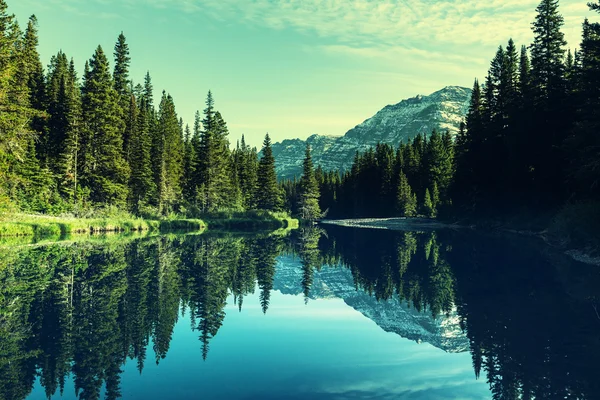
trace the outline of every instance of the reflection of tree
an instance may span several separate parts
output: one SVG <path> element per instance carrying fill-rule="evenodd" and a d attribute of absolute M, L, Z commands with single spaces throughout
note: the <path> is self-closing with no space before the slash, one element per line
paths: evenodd
<path fill-rule="evenodd" d="M 434 317 L 442 313 L 447 313 L 452 310 L 454 298 L 454 278 L 451 268 L 445 259 L 446 249 L 439 241 L 435 233 L 403 232 L 390 232 L 373 230 L 333 228 L 327 231 L 336 238 L 327 242 L 334 243 L 338 256 L 334 258 L 339 260 L 351 269 L 357 285 L 379 300 L 387 300 L 397 295 L 419 310 L 429 310 Z"/>
<path fill-rule="evenodd" d="M 189 280 L 186 284 L 190 286 L 188 304 L 195 329 L 200 330 L 200 339 L 202 343 L 202 355 L 205 360 L 208 353 L 210 339 L 216 335 L 222 324 L 225 314 L 224 310 L 228 294 L 228 279 L 231 275 L 229 269 L 238 263 L 240 240 L 210 239 L 200 239 L 199 243 L 195 244 L 195 256 L 186 267 Z"/>
<path fill-rule="evenodd" d="M 428 310 L 434 316 L 449 312 L 455 303 L 469 339 L 475 375 L 486 374 L 494 399 L 600 399 L 600 382 L 595 376 L 593 361 L 600 356 L 600 337 L 597 333 L 600 325 L 594 309 L 598 296 L 598 271 L 582 277 L 582 267 L 560 261 L 560 257 L 547 257 L 529 243 L 521 245 L 494 238 L 447 233 L 389 232 L 331 227 L 327 229 L 329 239 L 319 242 L 329 246 L 324 253 L 335 251 L 342 263 L 351 269 L 357 286 L 383 300 L 397 294 L 419 310 Z M 596 291 L 581 283 L 592 276 L 596 283 Z M 566 282 L 571 286 L 567 292 L 560 282 Z M 570 275 L 565 271 L 578 271 Z"/>
<path fill-rule="evenodd" d="M 474 371 L 477 376 L 484 371 L 495 399 L 600 399 L 600 386 L 593 361 L 600 357 L 600 339 L 597 333 L 600 324 L 588 300 L 577 296 L 570 288 L 568 292 L 558 278 L 555 266 L 560 257 L 552 256 L 552 264 L 533 247 L 531 243 L 522 244 L 490 238 L 469 238 L 456 239 L 450 259 L 457 275 L 459 313 L 470 340 Z M 580 279 L 598 282 L 597 270 L 586 272 L 584 266 L 571 264 L 571 270 L 577 269 Z"/>
<path fill-rule="evenodd" d="M 35 265 L 21 265 L 22 260 L 27 260 L 27 255 L 2 254 L 2 261 L 9 265 L 14 265 L 14 268 L 6 268 L 4 264 L 0 268 L 0 398 L 10 400 L 17 400 L 25 398 L 31 390 L 34 382 L 35 367 L 34 358 L 37 352 L 30 345 L 32 341 L 32 324 L 28 321 L 34 294 L 40 290 L 38 283 L 43 281 L 44 275 L 39 273 L 39 267 Z"/>
<path fill-rule="evenodd" d="M 77 395 L 81 399 L 98 399 L 104 386 L 107 400 L 121 397 L 120 379 L 126 358 L 137 359 L 138 370 L 142 373 L 151 337 L 157 362 L 167 355 L 180 308 L 189 310 L 194 329 L 199 329 L 203 355 L 207 357 L 209 340 L 216 335 L 224 319 L 226 301 L 230 289 L 241 307 L 243 296 L 253 292 L 258 278 L 261 294 L 261 304 L 266 312 L 273 284 L 275 259 L 282 247 L 282 238 L 258 235 L 252 238 L 211 236 L 159 237 L 126 243 L 53 245 L 0 252 L 0 399 L 21 400 L 29 395 L 38 374 L 48 397 L 63 391 L 67 376 L 73 373 Z"/>
<path fill-rule="evenodd" d="M 308 226 L 300 229 L 298 233 L 298 252 L 301 260 L 303 272 L 302 284 L 305 301 L 306 303 L 309 298 L 311 289 L 313 282 L 314 268 L 319 269 L 322 264 L 322 260 L 320 256 L 319 245 L 319 241 L 323 232 L 321 229 L 312 226 Z"/>
<path fill-rule="evenodd" d="M 87 265 L 78 276 L 75 285 L 73 307 L 73 370 L 76 391 L 81 399 L 98 399 L 103 381 L 106 381 L 107 398 L 119 398 L 120 366 L 124 361 L 121 343 L 121 333 L 118 321 L 118 306 L 127 288 L 125 252 L 123 247 L 111 248 L 93 249 L 87 259 Z"/>
<path fill-rule="evenodd" d="M 260 290 L 260 302 L 263 313 L 266 313 L 270 302 L 270 294 L 273 288 L 273 283 L 275 272 L 276 257 L 278 256 L 281 250 L 281 238 L 278 236 L 269 236 L 257 240 L 252 243 L 252 248 L 254 249 L 256 262 L 256 271 L 258 286 Z"/>
<path fill-rule="evenodd" d="M 65 252 L 65 257 L 58 257 L 54 272 L 55 278 L 50 281 L 46 291 L 40 294 L 38 298 L 40 309 L 36 314 L 40 321 L 40 325 L 38 325 L 40 345 L 40 357 L 38 362 L 41 366 L 41 382 L 46 390 L 46 394 L 49 398 L 59 387 L 62 394 L 66 378 L 70 371 L 70 355 L 72 351 L 72 298 L 74 282 L 75 269 L 81 267 L 81 258 L 70 254 L 70 252 Z"/>
<path fill-rule="evenodd" d="M 457 308 L 468 337 L 476 376 L 486 375 L 495 399 L 600 399 L 600 382 L 595 376 L 593 361 L 600 356 L 599 322 L 593 307 L 597 298 L 597 271 L 584 275 L 581 267 L 562 262 L 558 273 L 556 257 L 545 257 L 529 247 L 491 239 L 444 233 L 394 232 L 333 228 L 324 231 L 310 227 L 296 231 L 294 242 L 276 237 L 205 236 L 157 237 L 125 243 L 51 245 L 0 251 L 0 399 L 21 400 L 29 395 L 37 376 L 49 397 L 64 388 L 67 377 L 72 373 L 80 399 L 98 399 L 103 386 L 109 399 L 121 397 L 120 376 L 127 357 L 136 360 L 141 373 L 151 337 L 157 359 L 166 358 L 180 309 L 188 311 L 201 339 L 203 356 L 207 357 L 210 342 L 223 323 L 228 295 L 232 294 L 240 310 L 245 296 L 259 287 L 261 306 L 266 313 L 273 287 L 276 258 L 281 251 L 298 253 L 303 267 L 303 293 L 308 300 L 315 271 L 325 264 L 347 266 L 352 271 L 356 286 L 383 300 L 398 296 L 412 306 L 436 316 Z"/>
<path fill-rule="evenodd" d="M 152 323 L 149 305 L 151 298 L 155 303 L 159 300 L 150 296 L 151 281 L 154 274 L 154 257 L 157 257 L 158 249 L 158 241 L 136 241 L 131 243 L 127 251 L 128 264 L 127 275 L 128 284 L 126 292 L 122 299 L 120 306 L 120 316 L 119 321 L 123 335 L 122 345 L 124 353 L 130 358 L 137 360 L 138 372 L 142 372 L 146 358 L 146 351 L 149 341 L 148 333 L 151 329 Z"/>
<path fill-rule="evenodd" d="M 239 258 L 237 264 L 233 265 L 233 269 L 231 275 L 231 282 L 232 292 L 234 296 L 234 301 L 238 306 L 239 311 L 241 312 L 245 295 L 246 296 L 254 292 L 256 283 L 257 269 L 256 251 L 254 251 L 251 241 L 247 240 L 245 246 L 241 246 Z"/>
<path fill-rule="evenodd" d="M 180 260 L 171 242 L 165 238 L 158 239 L 158 256 L 155 262 L 155 268 L 153 274 L 153 292 L 156 297 L 157 310 L 152 329 L 152 335 L 157 364 L 166 357 L 170 344 L 174 327 L 178 318 L 180 296 L 179 289 L 180 284 L 178 272 Z"/>

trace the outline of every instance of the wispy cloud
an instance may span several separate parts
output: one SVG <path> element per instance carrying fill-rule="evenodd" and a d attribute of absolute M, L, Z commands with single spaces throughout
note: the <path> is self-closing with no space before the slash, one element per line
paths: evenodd
<path fill-rule="evenodd" d="M 532 40 L 531 26 L 539 0 L 435 0 L 251 0 L 242 2 L 238 0 L 122 0 L 122 4 L 133 6 L 148 5 L 159 8 L 175 8 L 189 14 L 203 14 L 218 22 L 279 30 L 288 29 L 319 37 L 332 43 L 322 47 L 323 50 L 343 52 L 357 56 L 385 58 L 400 52 L 406 52 L 412 49 L 420 49 L 424 52 L 440 52 L 448 54 L 447 47 L 458 48 L 458 54 L 469 52 L 465 47 L 483 48 L 503 44 L 511 37 L 519 44 L 527 44 Z M 571 47 L 577 47 L 580 39 L 581 23 L 585 17 L 594 17 L 583 0 L 562 0 L 560 8 L 566 23 L 563 29 Z M 86 9 L 76 0 L 50 0 L 71 13 Z M 90 0 L 107 8 L 116 0 Z"/>
<path fill-rule="evenodd" d="M 434 45 L 449 44 L 503 44 L 510 36 L 520 42 L 528 42 L 531 37 L 530 25 L 535 15 L 535 9 L 540 0 L 443 0 L 434 2 L 426 0 L 260 0 L 241 2 L 237 0 L 150 0 L 151 4 L 161 7 L 170 6 L 179 7 L 186 12 L 205 12 L 218 19 L 275 29 L 291 28 L 302 32 L 313 33 L 352 46 L 362 47 L 374 44 L 389 46 L 405 46 L 417 43 Z M 565 30 L 573 46 L 578 42 L 580 24 L 585 16 L 590 14 L 584 0 L 562 0 L 561 9 L 567 23 Z"/>
<path fill-rule="evenodd" d="M 415 43 L 427 43 L 431 45 L 452 44 L 503 44 L 510 36 L 520 42 L 528 42 L 531 38 L 530 24 L 533 20 L 538 0 L 378 0 L 251 0 L 247 1 L 231 0 L 120 0 L 121 4 L 149 5 L 161 8 L 178 8 L 187 13 L 205 13 L 218 20 L 276 29 L 290 28 L 301 32 L 312 33 L 349 45 L 358 47 L 375 44 L 390 46 L 411 45 Z M 583 0 L 562 0 L 560 9 L 567 23 L 565 31 L 573 47 L 579 42 L 580 25 L 584 17 L 593 15 Z M 51 0 L 54 4 L 69 5 L 70 9 L 82 7 L 78 0 Z M 113 0 L 90 0 L 108 6 L 117 1 Z"/>

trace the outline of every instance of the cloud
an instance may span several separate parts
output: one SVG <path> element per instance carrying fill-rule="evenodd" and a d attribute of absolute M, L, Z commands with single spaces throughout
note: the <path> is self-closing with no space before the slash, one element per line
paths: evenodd
<path fill-rule="evenodd" d="M 221 21 L 233 21 L 252 26 L 266 27 L 277 30 L 289 28 L 306 33 L 312 33 L 347 45 L 359 47 L 375 43 L 392 47 L 416 44 L 437 46 L 445 44 L 475 45 L 504 43 L 510 36 L 519 42 L 528 42 L 531 38 L 530 24 L 535 16 L 535 9 L 540 0 L 443 0 L 439 1 L 419 0 L 259 0 L 241 2 L 237 0 L 150 0 L 152 5 L 160 7 L 178 7 L 189 13 L 204 12 Z M 583 0 L 562 0 L 561 10 L 568 25 L 565 30 L 570 40 L 578 43 L 580 24 L 584 17 L 591 14 Z"/>
<path fill-rule="evenodd" d="M 431 45 L 454 44 L 503 44 L 510 36 L 519 42 L 529 41 L 531 37 L 530 23 L 534 20 L 538 0 L 338 0 L 250 0 L 242 2 L 238 0 L 122 0 L 126 5 L 148 5 L 160 8 L 177 8 L 186 13 L 204 13 L 217 20 L 275 29 L 292 29 L 302 32 L 315 34 L 341 43 L 358 47 L 374 43 L 390 46 L 410 45 L 414 42 Z M 567 23 L 565 31 L 573 46 L 579 42 L 580 25 L 584 17 L 594 15 L 583 0 L 561 0 L 560 9 Z M 50 0 L 61 5 L 81 6 L 79 0 Z M 92 0 L 99 4 L 108 5 L 117 2 L 114 0 Z"/>
<path fill-rule="evenodd" d="M 470 75 L 481 75 L 486 69 L 498 46 L 506 44 L 509 38 L 513 38 L 518 46 L 531 43 L 533 37 L 531 26 L 539 0 L 305 0 L 251 0 L 242 2 L 234 0 L 150 0 L 150 4 L 159 7 L 173 7 L 190 14 L 203 13 L 218 22 L 275 30 L 290 30 L 304 34 L 309 38 L 304 49 L 380 62 L 382 66 L 395 67 L 409 59 L 414 70 L 445 74 L 448 79 L 466 73 Z M 570 47 L 576 48 L 580 42 L 581 23 L 585 17 L 596 18 L 596 14 L 589 10 L 584 0 L 562 0 L 560 6 L 565 22 L 563 29 Z M 130 2 L 139 2 L 143 0 L 126 0 Z"/>
<path fill-rule="evenodd" d="M 539 0 L 323 0 L 250 0 L 241 2 L 237 0 L 121 0 L 128 5 L 148 5 L 159 8 L 173 8 L 189 14 L 204 14 L 216 21 L 277 30 L 289 29 L 309 35 L 315 35 L 332 45 L 347 49 L 355 49 L 355 55 L 374 56 L 363 50 L 368 48 L 385 49 L 431 49 L 446 53 L 447 48 L 460 47 L 487 48 L 505 43 L 511 37 L 519 44 L 530 44 L 532 37 L 531 26 Z M 571 47 L 576 47 L 580 39 L 581 23 L 585 17 L 595 18 L 596 13 L 590 12 L 584 0 L 561 0 L 560 10 L 565 19 L 564 31 Z M 71 11 L 83 9 L 77 0 L 50 0 Z M 107 6 L 116 0 L 92 0 L 98 4 Z M 380 57 L 383 52 L 379 50 L 375 56 Z"/>

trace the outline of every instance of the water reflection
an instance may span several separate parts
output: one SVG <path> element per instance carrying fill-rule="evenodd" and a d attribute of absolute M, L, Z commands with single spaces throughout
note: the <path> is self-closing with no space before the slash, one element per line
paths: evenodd
<path fill-rule="evenodd" d="M 257 290 L 261 311 L 267 314 L 273 291 L 303 295 L 305 300 L 336 296 L 386 330 L 416 341 L 425 341 L 448 352 L 471 351 L 475 376 L 485 375 L 494 399 L 600 399 L 600 389 L 592 362 L 600 355 L 600 320 L 596 312 L 598 301 L 598 271 L 536 248 L 535 244 L 452 232 L 395 232 L 329 227 L 325 230 L 311 227 L 295 231 L 289 238 L 277 234 L 164 236 L 141 239 L 116 238 L 98 243 L 72 243 L 2 250 L 0 257 L 0 399 L 27 399 L 37 379 L 48 397 L 64 391 L 67 381 L 72 378 L 79 399 L 117 399 L 123 395 L 121 377 L 126 360 L 134 360 L 140 373 L 144 370 L 150 345 L 155 358 L 149 361 L 158 364 L 168 356 L 175 325 L 184 316 L 198 336 L 202 357 L 208 358 L 211 341 L 223 325 L 228 297 L 232 296 L 237 308 L 242 312 L 244 301 Z"/>

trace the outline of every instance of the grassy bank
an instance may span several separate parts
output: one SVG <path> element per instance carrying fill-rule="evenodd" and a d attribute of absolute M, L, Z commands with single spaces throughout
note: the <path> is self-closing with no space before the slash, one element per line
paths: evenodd
<path fill-rule="evenodd" d="M 285 213 L 280 213 L 257 210 L 253 211 L 239 212 L 230 212 L 230 211 L 205 214 L 200 217 L 205 221 L 210 229 L 254 230 L 261 229 L 269 230 L 286 229 L 286 228 L 293 229 L 298 227 L 299 223 L 297 219 L 294 219 Z"/>
<path fill-rule="evenodd" d="M 97 218 L 56 217 L 40 215 L 14 214 L 9 214 L 0 217 L 0 237 L 18 237 L 22 236 L 39 238 L 56 237 L 63 237 L 74 234 L 133 233 L 131 232 L 154 231 L 189 230 L 200 230 L 206 228 L 206 224 L 202 220 L 188 219 L 155 220 L 124 216 Z"/>
<path fill-rule="evenodd" d="M 201 219 L 176 218 L 162 219 L 144 219 L 126 215 L 101 217 L 101 218 L 56 217 L 41 215 L 17 214 L 6 214 L 0 216 L 0 238 L 10 238 L 25 237 L 40 240 L 44 239 L 59 240 L 67 238 L 69 235 L 84 234 L 126 233 L 143 232 L 202 231 L 209 227 L 213 229 L 252 230 L 273 230 L 285 228 L 294 228 L 298 226 L 298 221 L 283 213 L 274 213 L 263 211 L 252 211 L 248 212 L 225 212 L 203 215 Z"/>

